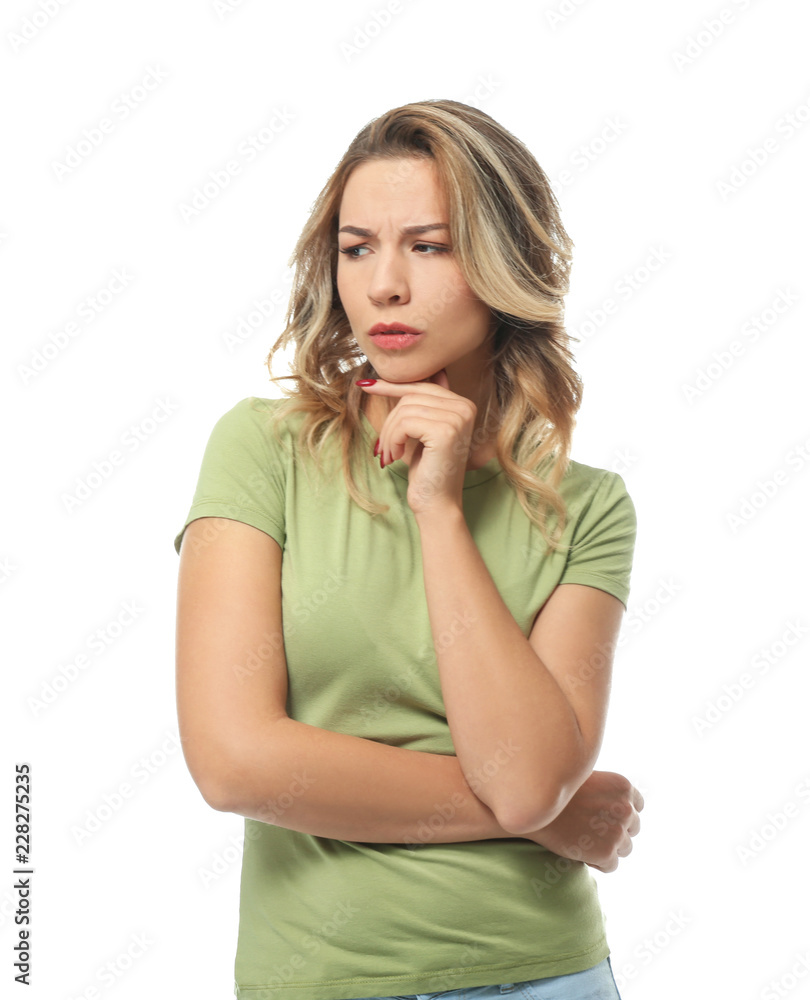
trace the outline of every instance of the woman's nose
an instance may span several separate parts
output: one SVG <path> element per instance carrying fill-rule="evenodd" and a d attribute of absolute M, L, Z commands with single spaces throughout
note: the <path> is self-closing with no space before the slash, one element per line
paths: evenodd
<path fill-rule="evenodd" d="M 369 280 L 368 295 L 375 303 L 384 303 L 395 299 L 401 302 L 409 297 L 409 289 L 406 268 L 399 254 L 395 251 L 387 252 L 380 249 L 376 256 Z"/>

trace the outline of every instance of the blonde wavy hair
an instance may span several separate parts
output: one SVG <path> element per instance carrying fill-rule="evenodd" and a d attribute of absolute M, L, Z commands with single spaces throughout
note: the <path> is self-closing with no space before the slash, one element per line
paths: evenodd
<path fill-rule="evenodd" d="M 337 291 L 338 218 L 344 188 L 353 168 L 369 160 L 432 158 L 449 207 L 450 240 L 456 262 L 471 291 L 493 311 L 492 363 L 495 389 L 486 407 L 482 426 L 496 429 L 496 457 L 528 517 L 537 525 L 547 546 L 558 549 L 568 513 L 557 487 L 568 469 L 572 435 L 583 391 L 564 326 L 564 298 L 568 291 L 573 243 L 562 225 L 558 203 L 546 175 L 526 146 L 483 111 L 453 100 L 433 99 L 402 105 L 372 120 L 357 134 L 319 195 L 288 264 L 296 269 L 283 331 L 265 360 L 273 383 L 292 380 L 294 388 L 279 386 L 286 398 L 273 415 L 273 426 L 295 411 L 305 413 L 297 439 L 320 467 L 329 437 L 340 435 L 342 470 L 351 499 L 372 515 L 390 510 L 359 489 L 353 473 L 362 441 L 362 392 L 354 380 L 377 375 L 355 340 Z M 272 376 L 272 356 L 294 344 L 289 376 Z M 547 517 L 553 509 L 558 518 L 554 533 L 548 534 Z"/>

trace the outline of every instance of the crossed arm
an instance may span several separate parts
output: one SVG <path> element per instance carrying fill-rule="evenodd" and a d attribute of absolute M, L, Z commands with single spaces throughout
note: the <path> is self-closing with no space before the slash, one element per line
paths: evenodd
<path fill-rule="evenodd" d="M 476 546 L 460 509 L 418 516 L 427 602 L 433 636 L 443 635 L 457 618 L 470 623 L 436 652 L 448 722 L 457 756 L 473 790 L 493 811 L 505 828 L 517 834 L 545 827 L 556 818 L 593 769 L 601 745 L 608 702 L 612 657 L 624 608 L 617 598 L 596 588 L 574 584 L 558 585 L 538 615 L 527 640 L 503 601 Z"/>
<path fill-rule="evenodd" d="M 538 616 L 529 641 L 523 636 L 501 600 L 471 538 L 446 531 L 440 540 L 427 524 L 422 531 L 428 601 L 433 632 L 462 605 L 481 617 L 482 627 L 446 647 L 439 658 L 442 687 L 457 757 L 412 751 L 306 725 L 286 717 L 287 675 L 282 642 L 267 643 L 266 635 L 281 637 L 281 550 L 270 535 L 231 519 L 199 518 L 187 526 L 181 550 L 177 614 L 177 693 L 180 734 L 187 765 L 205 800 L 215 808 L 319 836 L 370 843 L 442 843 L 521 836 L 610 872 L 631 848 L 630 839 L 637 831 L 641 797 L 621 775 L 591 771 L 601 737 L 609 677 L 609 666 L 586 685 L 575 683 L 585 651 L 618 630 L 620 601 L 591 587 L 559 586 Z M 509 738 L 520 750 L 474 794 L 474 775 Z M 486 652 L 502 644 L 509 651 L 485 677 Z M 580 636 L 564 655 L 559 653 L 574 615 Z M 248 672 L 237 668 L 251 651 L 258 657 L 259 668 Z M 582 611 L 595 622 L 582 632 Z M 430 575 L 434 560 L 442 575 Z M 562 740 L 563 752 L 555 749 L 554 739 Z M 446 559 L 455 561 L 449 577 Z M 514 718 L 501 716 L 507 705 Z M 205 533 L 212 520 L 218 530 Z"/>

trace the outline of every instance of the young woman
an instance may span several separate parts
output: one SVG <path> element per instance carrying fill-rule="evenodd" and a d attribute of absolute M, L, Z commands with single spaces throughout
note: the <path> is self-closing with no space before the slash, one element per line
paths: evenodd
<path fill-rule="evenodd" d="M 297 271 L 285 329 L 270 355 L 293 342 L 292 389 L 281 399 L 244 398 L 218 420 L 208 442 L 191 508 L 174 546 L 180 554 L 177 639 L 178 715 L 186 763 L 207 804 L 246 817 L 234 994 L 246 1000 L 351 1000 L 370 997 L 617 997 L 595 881 L 587 867 L 613 872 L 638 831 L 642 797 L 621 774 L 593 771 L 604 732 L 614 648 L 628 595 L 636 525 L 634 508 L 620 475 L 570 460 L 571 437 L 581 392 L 562 322 L 572 248 L 546 176 L 525 146 L 481 110 L 437 99 L 402 106 L 372 121 L 357 135 L 317 200 L 293 256 Z"/>

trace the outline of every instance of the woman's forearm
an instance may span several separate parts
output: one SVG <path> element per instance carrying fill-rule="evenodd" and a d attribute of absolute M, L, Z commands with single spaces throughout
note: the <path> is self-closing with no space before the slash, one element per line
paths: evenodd
<path fill-rule="evenodd" d="M 460 509 L 418 515 L 425 589 L 443 696 L 454 745 L 469 785 L 511 830 L 521 830 L 528 817 L 545 817 L 536 824 L 543 827 L 564 809 L 563 790 L 569 799 L 577 788 L 576 778 L 585 768 L 586 754 L 576 715 L 561 686 L 529 644 L 496 587 Z"/>
<path fill-rule="evenodd" d="M 225 789 L 211 804 L 218 809 L 307 834 L 355 842 L 420 844 L 460 842 L 515 837 L 499 825 L 492 811 L 469 788 L 456 757 L 401 748 L 358 737 L 322 729 L 283 716 L 261 728 L 261 733 L 246 733 L 241 749 L 222 777 L 221 787 Z"/>

